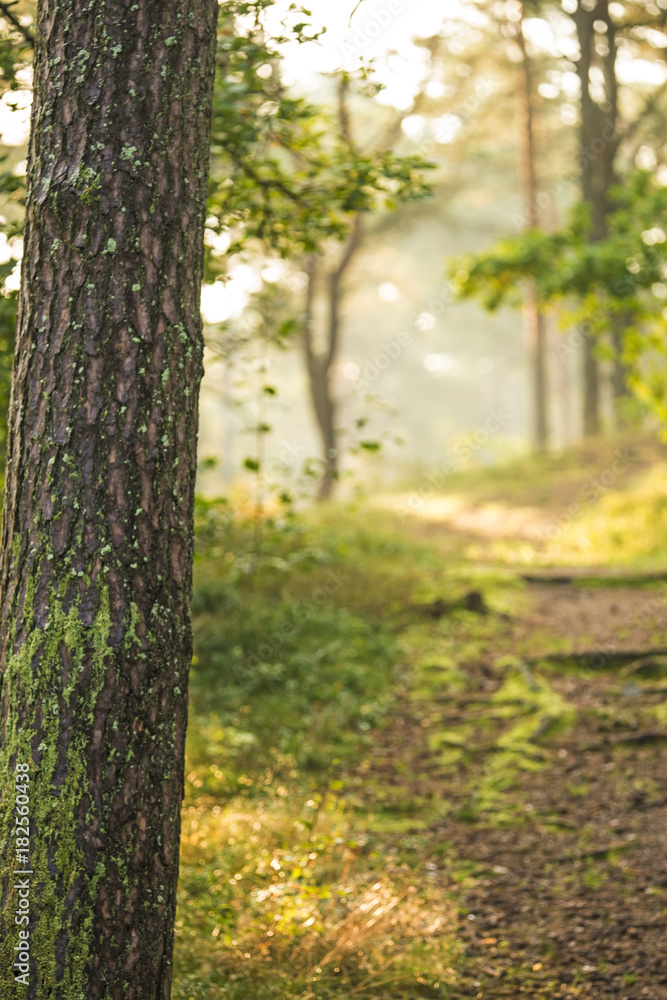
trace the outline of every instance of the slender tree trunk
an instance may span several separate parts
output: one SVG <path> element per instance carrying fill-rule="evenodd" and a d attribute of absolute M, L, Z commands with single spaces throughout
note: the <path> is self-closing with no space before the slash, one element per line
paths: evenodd
<path fill-rule="evenodd" d="M 541 309 L 535 281 L 527 281 L 524 297 L 524 324 L 531 347 L 533 374 L 533 438 L 534 448 L 537 453 L 543 453 L 548 449 L 549 439 L 548 395 L 547 346 L 547 332 L 544 314 Z"/>
<path fill-rule="evenodd" d="M 612 392 L 614 405 L 616 425 L 619 429 L 624 423 L 624 402 L 630 394 L 627 381 L 628 371 L 622 359 L 625 333 L 632 320 L 631 313 L 622 313 L 611 317 L 611 339 L 614 355 L 612 378 Z M 608 50 L 603 62 L 603 70 L 612 124 L 615 131 L 618 121 L 618 83 L 616 73 L 617 45 L 616 28 L 609 12 L 608 0 L 603 1 L 600 12 L 607 27 L 607 40 Z M 602 167 L 606 214 L 614 208 L 609 197 L 609 192 L 617 182 L 615 159 L 619 141 L 615 137 L 606 148 Z"/>
<path fill-rule="evenodd" d="M 583 339 L 582 350 L 582 367 L 581 382 L 583 389 L 583 431 L 584 437 L 593 437 L 598 435 L 601 429 L 600 416 L 600 369 L 597 354 L 597 337 L 586 325 L 581 331 Z"/>
<path fill-rule="evenodd" d="M 591 240 L 600 239 L 603 235 L 603 216 L 600 212 L 599 184 L 596 178 L 595 155 L 592 151 L 592 143 L 596 137 L 599 115 L 590 94 L 590 71 L 592 63 L 592 49 L 594 35 L 593 16 L 579 6 L 574 18 L 580 47 L 580 57 L 576 64 L 581 86 L 581 117 L 580 138 L 582 199 L 591 208 Z M 583 436 L 596 436 L 600 431 L 599 392 L 599 367 L 595 351 L 596 342 L 594 334 L 585 328 L 583 332 L 582 371 L 583 397 Z"/>
<path fill-rule="evenodd" d="M 560 447 L 566 447 L 574 443 L 575 437 L 573 430 L 573 421 L 572 384 L 570 366 L 568 356 L 564 353 L 557 355 L 558 361 L 558 390 L 561 431 Z"/>
<path fill-rule="evenodd" d="M 344 277 L 353 258 L 361 243 L 362 235 L 361 216 L 357 214 L 341 258 L 335 269 L 326 275 L 327 313 L 325 343 L 322 351 L 318 351 L 315 344 L 314 313 L 318 274 L 317 262 L 314 257 L 309 263 L 303 342 L 311 400 L 322 444 L 323 460 L 323 471 L 317 498 L 324 502 L 332 497 L 339 474 L 339 460 L 335 426 L 336 414 L 336 403 L 332 387 L 332 376 L 340 345 L 341 307 Z"/>
<path fill-rule="evenodd" d="M 203 364 L 199 308 L 217 0 L 147 0 L 86 4 L 73 0 L 39 0 L 23 271 L 10 416 L 0 579 L 0 997 L 14 997 L 18 931 L 30 931 L 25 996 L 33 1000 L 168 1000 L 170 994 L 191 635 L 190 612 L 198 390 Z M 29 776 L 29 845 L 24 853 L 14 832 L 16 771 Z M 22 879 L 28 882 L 27 925 L 15 925 Z"/>
<path fill-rule="evenodd" d="M 589 330 L 585 330 L 582 356 L 583 362 L 583 383 L 584 387 L 583 404 L 583 431 L 585 437 L 594 437 L 600 433 L 600 392 L 599 365 L 596 354 L 596 338 Z"/>
<path fill-rule="evenodd" d="M 533 442 L 537 453 L 547 451 L 549 441 L 547 349 L 547 331 L 544 317 L 540 304 L 536 281 L 528 278 L 525 289 L 523 314 L 525 329 L 531 353 L 533 377 Z M 522 180 L 525 207 L 526 229 L 535 227 L 538 192 L 534 121 L 532 67 L 526 48 L 521 19 L 517 25 L 517 39 L 522 55 L 519 71 L 519 85 L 517 91 L 517 103 L 520 138 L 520 172 Z"/>
<path fill-rule="evenodd" d="M 593 10 L 587 10 L 580 3 L 572 15 L 576 28 L 580 49 L 580 57 L 576 64 L 581 87 L 581 112 L 580 151 L 582 199 L 589 206 L 591 217 L 590 240 L 594 242 L 604 239 L 607 234 L 607 218 L 613 207 L 610 197 L 610 191 L 616 182 L 615 159 L 619 147 L 616 132 L 618 120 L 618 88 L 616 74 L 617 49 L 614 24 L 609 12 L 609 0 L 599 0 Z M 588 436 L 598 434 L 600 430 L 600 413 L 599 366 L 596 355 L 596 338 L 592 332 L 584 331 L 583 369 L 584 401 L 584 434 Z M 601 58 L 605 89 L 605 106 L 600 105 L 592 98 L 590 73 L 596 59 L 595 21 L 603 21 L 607 27 L 605 35 L 607 54 Z"/>
<path fill-rule="evenodd" d="M 626 415 L 624 411 L 624 401 L 629 398 L 630 394 L 628 383 L 628 370 L 623 361 L 624 337 L 627 329 L 631 322 L 631 317 L 625 314 L 611 316 L 611 335 L 614 354 L 612 377 L 612 388 L 615 412 L 616 429 L 622 429 L 626 422 Z"/>
<path fill-rule="evenodd" d="M 328 360 L 328 352 L 324 354 L 317 353 L 314 347 L 313 312 L 317 280 L 317 267 L 314 259 L 309 266 L 308 300 L 304 333 L 304 347 L 311 399 L 321 441 L 322 449 L 323 470 L 318 491 L 318 500 L 323 501 L 331 499 L 339 474 L 339 465 L 335 427 L 336 407 L 330 384 L 331 364 Z"/>

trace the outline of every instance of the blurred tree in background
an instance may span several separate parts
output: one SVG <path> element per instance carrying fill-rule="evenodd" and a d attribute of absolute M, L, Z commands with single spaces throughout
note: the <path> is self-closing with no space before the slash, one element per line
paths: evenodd
<path fill-rule="evenodd" d="M 575 27 L 578 55 L 573 62 L 579 82 L 579 137 L 577 159 L 580 172 L 580 199 L 570 210 L 570 223 L 554 233 L 533 225 L 540 221 L 539 200 L 526 220 L 531 223 L 523 236 L 506 239 L 490 250 L 458 262 L 454 267 L 461 296 L 478 296 L 493 310 L 529 283 L 545 301 L 577 304 L 569 319 L 578 320 L 582 362 L 582 403 L 584 435 L 600 433 L 600 358 L 605 345 L 612 364 L 611 387 L 619 420 L 623 417 L 625 401 L 632 386 L 642 398 L 657 403 L 655 376 L 651 375 L 651 389 L 643 380 L 641 329 L 645 333 L 648 353 L 654 358 L 656 345 L 655 332 L 663 286 L 665 261 L 660 249 L 662 238 L 654 223 L 665 216 L 658 174 L 635 173 L 639 155 L 657 161 L 652 146 L 661 145 L 667 107 L 663 82 L 639 95 L 636 87 L 622 87 L 618 75 L 618 58 L 624 47 L 640 58 L 665 62 L 667 5 L 610 3 L 605 0 L 574 0 L 562 5 Z M 651 249 L 651 265 L 638 265 L 636 255 L 643 259 L 647 239 Z M 540 4 L 543 14 L 551 8 L 560 15 L 560 4 Z"/>
<path fill-rule="evenodd" d="M 423 59 L 411 101 L 401 106 L 377 99 L 386 85 L 372 60 L 348 61 L 343 47 L 339 72 L 323 76 L 318 92 L 306 95 L 282 71 L 287 47 L 327 45 L 326 16 L 269 0 L 223 3 L 217 60 L 207 246 L 207 281 L 224 286 L 240 260 L 259 274 L 271 261 L 282 260 L 281 278 L 264 281 L 241 318 L 208 327 L 210 350 L 231 369 L 249 344 L 299 348 L 322 455 L 313 468 L 326 496 L 339 475 L 345 427 L 357 421 L 340 374 L 347 353 L 345 331 L 351 321 L 343 299 L 356 291 L 370 256 L 425 223 L 452 241 L 468 208 L 462 243 L 504 240 L 469 269 L 470 281 L 459 280 L 472 258 L 454 266 L 461 294 L 504 304 L 510 297 L 496 295 L 503 259 L 518 281 L 511 301 L 524 308 L 525 360 L 531 373 L 531 438 L 539 451 L 564 434 L 553 429 L 557 406 L 561 428 L 574 427 L 571 398 L 576 384 L 583 432 L 593 435 L 601 429 L 606 396 L 614 396 L 617 421 L 638 408 L 628 393 L 655 400 L 656 387 L 640 389 L 641 373 L 650 368 L 655 377 L 656 326 L 638 318 L 658 297 L 645 289 L 639 313 L 625 295 L 621 306 L 591 306 L 563 271 L 560 291 L 546 300 L 544 283 L 555 281 L 552 259 L 538 280 L 532 276 L 538 262 L 544 268 L 553 233 L 570 234 L 572 256 L 582 252 L 582 241 L 613 257 L 613 213 L 627 210 L 627 198 L 618 192 L 639 190 L 631 179 L 638 165 L 652 173 L 659 189 L 665 112 L 665 3 L 597 0 L 470 0 L 453 10 L 445 5 L 438 30 L 415 41 Z M 23 145 L 5 134 L 0 182 L 0 282 L 0 448 L 4 449 L 4 427 L 13 344 L 23 205 Z M 6 112 L 16 103 L 19 118 L 29 95 L 33 4 L 21 1 L 0 6 L 0 98 Z M 510 185 L 508 208 L 491 215 L 483 234 L 474 199 L 495 197 Z M 399 366 L 414 395 L 415 377 L 405 357 Z M 270 422 L 253 418 L 253 427 L 268 435 Z M 649 360 L 640 364 L 641 326 Z M 443 412 L 455 405 L 456 394 L 442 397 Z M 556 321 L 569 328 L 564 338 L 553 328 Z M 362 23 L 362 4 L 350 23 Z M 538 254 L 539 233 L 546 253 Z M 580 372 L 570 370 L 576 356 Z"/>
<path fill-rule="evenodd" d="M 332 374 L 340 349 L 344 279 L 363 238 L 362 217 L 393 209 L 399 203 L 423 199 L 429 192 L 422 173 L 429 165 L 422 155 L 397 155 L 391 147 L 398 137 L 394 122 L 374 142 L 358 144 L 353 137 L 355 112 L 350 108 L 351 98 L 362 104 L 370 102 L 377 90 L 362 71 L 353 77 L 343 70 L 332 78 L 334 101 L 332 108 L 292 96 L 282 82 L 279 46 L 291 38 L 303 44 L 320 36 L 296 14 L 308 17 L 310 12 L 294 11 L 280 34 L 269 34 L 262 15 L 274 4 L 261 0 L 254 3 L 227 4 L 223 9 L 225 21 L 219 52 L 212 153 L 212 193 L 209 205 L 210 276 L 224 276 L 233 255 L 273 255 L 288 259 L 305 278 L 304 300 L 294 302 L 293 313 L 300 321 L 284 323 L 279 332 L 301 339 L 312 406 L 322 444 L 320 498 L 329 498 L 339 473 L 339 442 Z M 321 287 L 326 301 L 323 318 L 316 314 L 317 290 Z"/>

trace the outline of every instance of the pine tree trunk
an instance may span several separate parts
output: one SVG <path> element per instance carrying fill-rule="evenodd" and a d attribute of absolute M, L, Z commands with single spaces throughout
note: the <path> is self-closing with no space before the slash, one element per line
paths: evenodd
<path fill-rule="evenodd" d="M 529 342 L 532 358 L 533 406 L 533 446 L 536 453 L 543 453 L 547 451 L 549 442 L 548 400 L 547 348 L 547 331 L 544 314 L 541 309 L 538 293 L 535 281 L 529 280 L 526 284 L 524 299 L 524 326 Z"/>
<path fill-rule="evenodd" d="M 536 282 L 532 279 L 527 279 L 525 287 L 523 317 L 525 330 L 531 354 L 533 391 L 533 443 L 535 451 L 539 453 L 546 451 L 549 443 L 547 345 L 547 331 Z M 520 168 L 525 206 L 526 230 L 535 228 L 538 191 L 533 104 L 534 100 L 531 62 L 526 47 L 522 24 L 524 13 L 522 4 L 522 19 L 517 23 L 516 35 L 522 58 L 519 69 L 519 85 L 517 89 L 517 103 L 520 138 Z"/>
<path fill-rule="evenodd" d="M 320 417 L 319 425 L 324 457 L 324 470 L 318 492 L 318 500 L 325 502 L 332 498 L 339 475 L 339 463 L 335 424 L 335 412 L 332 394 L 329 388 L 328 379 L 324 378 L 313 384 L 313 391 L 318 397 Z"/>
<path fill-rule="evenodd" d="M 596 354 L 596 341 L 594 335 L 589 330 L 583 330 L 584 339 L 582 360 L 583 364 L 582 378 L 584 390 L 583 397 L 583 432 L 585 437 L 596 437 L 600 432 L 600 403 L 599 364 Z"/>
<path fill-rule="evenodd" d="M 590 242 L 598 242 L 606 237 L 608 229 L 607 218 L 613 207 L 610 193 L 616 181 L 615 162 L 619 144 L 616 130 L 619 118 L 616 70 L 617 47 L 615 25 L 609 13 L 609 0 L 599 0 L 594 9 L 584 8 L 580 3 L 572 15 L 580 48 L 580 58 L 575 62 L 581 88 L 581 103 L 580 152 L 582 198 L 590 211 Z M 583 377 L 584 397 L 583 403 L 584 433 L 587 437 L 600 432 L 600 375 L 593 333 L 585 332 L 584 339 Z M 594 100 L 591 91 L 591 71 L 598 57 L 595 41 L 595 24 L 599 20 L 607 25 L 605 36 L 607 52 L 602 58 L 601 68 L 605 87 L 605 101 L 601 104 Z"/>
<path fill-rule="evenodd" d="M 15 996 L 18 930 L 29 930 L 28 989 L 17 994 L 35 1000 L 168 1000 L 170 994 L 191 635 L 190 614 L 198 389 L 203 363 L 199 308 L 217 0 L 141 0 L 86 4 L 73 0 L 39 0 L 23 273 L 11 404 L 0 569 L 0 997 Z M 26 861 L 16 851 L 15 774 L 29 774 L 29 847 Z M 29 924 L 15 923 L 20 879 L 29 881 Z"/>

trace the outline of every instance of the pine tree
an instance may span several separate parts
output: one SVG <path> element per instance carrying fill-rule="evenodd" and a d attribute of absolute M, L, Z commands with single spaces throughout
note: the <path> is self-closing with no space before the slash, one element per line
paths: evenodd
<path fill-rule="evenodd" d="M 24 255 L 10 413 L 0 576 L 0 996 L 12 995 L 19 974 L 30 998 L 168 1000 L 170 990 L 191 637 L 190 611 L 198 387 L 203 366 L 199 307 L 218 0 L 117 0 L 86 5 L 74 0 L 39 0 Z M 29 812 L 29 845 L 23 850 L 23 816 Z M 29 922 L 14 923 L 23 910 Z"/>

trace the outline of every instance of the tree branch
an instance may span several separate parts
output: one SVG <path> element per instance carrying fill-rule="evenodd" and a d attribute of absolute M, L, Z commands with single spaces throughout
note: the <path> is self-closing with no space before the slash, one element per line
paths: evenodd
<path fill-rule="evenodd" d="M 667 89 L 667 82 L 660 85 L 657 89 L 645 103 L 643 108 L 625 130 L 623 137 L 624 141 L 631 139 L 646 118 L 650 116 L 656 108 Z"/>
<path fill-rule="evenodd" d="M 299 194 L 292 190 L 285 184 L 276 177 L 266 178 L 262 178 L 250 164 L 247 158 L 243 158 L 236 153 L 230 144 L 223 141 L 221 144 L 237 167 L 242 171 L 263 190 L 268 191 L 272 189 L 281 191 L 285 196 L 293 201 L 297 204 L 300 204 L 303 197 L 303 191 Z"/>
<path fill-rule="evenodd" d="M 340 335 L 340 286 L 346 271 L 361 243 L 362 237 L 362 219 L 361 214 L 357 213 L 354 219 L 352 230 L 341 259 L 336 269 L 328 276 L 329 314 L 328 345 L 323 360 L 327 374 L 330 370 L 338 350 Z"/>
<path fill-rule="evenodd" d="M 14 3 L 0 2 L 0 14 L 8 20 L 15 30 L 21 34 L 29 46 L 34 47 L 35 43 L 35 39 L 32 33 L 21 22 L 17 15 L 14 14 L 11 8 L 17 5 Z"/>
<path fill-rule="evenodd" d="M 358 1 L 350 15 L 348 26 L 351 25 L 351 22 L 354 15 L 361 5 L 363 1 L 364 0 L 358 0 Z"/>

